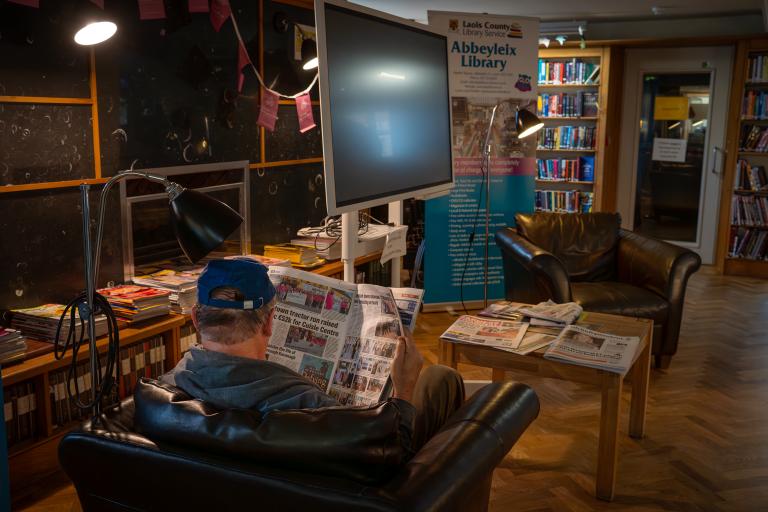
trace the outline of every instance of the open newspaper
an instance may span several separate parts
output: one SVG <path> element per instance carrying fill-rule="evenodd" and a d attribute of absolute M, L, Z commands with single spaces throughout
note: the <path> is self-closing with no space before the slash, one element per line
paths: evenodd
<path fill-rule="evenodd" d="M 568 325 L 551 345 L 545 354 L 545 358 L 591 367 L 625 375 L 633 364 L 640 342 L 639 337 L 624 337 L 602 333 L 579 326 Z"/>
<path fill-rule="evenodd" d="M 388 391 L 388 380 L 397 345 L 397 338 L 403 334 L 403 327 L 414 327 L 423 291 L 411 289 L 394 289 L 368 284 L 353 284 L 292 268 L 270 267 L 269 275 L 277 293 L 272 335 L 267 349 L 268 359 L 290 368 L 307 378 L 344 405 L 369 405 L 379 402 Z"/>

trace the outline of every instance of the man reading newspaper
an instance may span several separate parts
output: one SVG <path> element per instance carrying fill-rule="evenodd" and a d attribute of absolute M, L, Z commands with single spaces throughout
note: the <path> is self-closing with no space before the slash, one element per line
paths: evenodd
<path fill-rule="evenodd" d="M 190 349 L 174 369 L 161 377 L 161 381 L 180 388 L 190 395 L 223 409 L 234 408 L 255 410 L 263 414 L 276 410 L 336 407 L 341 405 L 339 400 L 319 387 L 314 373 L 305 373 L 306 377 L 268 357 L 270 340 L 277 325 L 285 321 L 274 318 L 278 297 L 287 304 L 295 303 L 306 309 L 328 307 L 337 313 L 344 312 L 350 307 L 346 297 L 323 297 L 318 286 L 300 286 L 295 277 L 281 281 L 277 291 L 264 265 L 248 259 L 228 259 L 210 261 L 197 282 L 198 303 L 191 314 L 202 343 Z M 464 400 L 463 382 L 458 372 L 443 366 L 431 366 L 421 371 L 423 361 L 409 332 L 403 329 L 402 335 L 396 337 L 391 363 L 387 368 L 392 382 L 392 395 L 384 400 L 399 410 L 400 423 L 391 428 L 397 428 L 404 452 L 412 454 L 438 430 L 450 415 Z M 290 342 L 308 352 L 327 343 L 328 336 L 297 326 L 291 327 L 287 324 L 280 327 L 281 349 L 286 352 Z M 375 336 L 387 336 L 398 327 L 377 322 Z M 350 387 L 359 387 L 361 380 L 350 379 Z M 362 350 L 357 346 L 349 346 L 346 351 Z"/>

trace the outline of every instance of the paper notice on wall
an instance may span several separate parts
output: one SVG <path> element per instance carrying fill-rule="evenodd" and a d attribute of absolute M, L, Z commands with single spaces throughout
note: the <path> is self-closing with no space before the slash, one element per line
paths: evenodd
<path fill-rule="evenodd" d="M 686 161 L 687 139 L 655 138 L 653 142 L 652 156 L 652 160 L 656 161 L 675 162 L 682 163 Z"/>
<path fill-rule="evenodd" d="M 406 237 L 408 226 L 398 226 L 400 227 L 393 228 L 387 236 L 385 244 L 380 261 L 383 264 L 394 258 L 401 257 L 406 254 Z"/>

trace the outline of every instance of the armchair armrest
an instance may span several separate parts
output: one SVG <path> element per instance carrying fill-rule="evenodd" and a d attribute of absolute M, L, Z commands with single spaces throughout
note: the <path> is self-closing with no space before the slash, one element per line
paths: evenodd
<path fill-rule="evenodd" d="M 566 269 L 561 261 L 557 257 L 533 244 L 510 228 L 505 228 L 496 232 L 495 239 L 502 253 L 505 284 L 505 294 L 507 299 L 518 302 L 536 303 L 550 298 L 557 303 L 571 302 L 572 298 L 570 280 Z"/>
<path fill-rule="evenodd" d="M 391 493 L 399 504 L 398 510 L 478 510 L 478 491 L 482 492 L 483 484 L 489 485 L 492 472 L 539 413 L 540 407 L 538 398 L 531 388 L 523 384 L 508 381 L 489 384 L 477 392 L 458 410 L 451 416 L 443 427 L 403 468 L 394 479 L 381 489 L 385 493 Z"/>
<path fill-rule="evenodd" d="M 671 302 L 682 302 L 688 278 L 700 268 L 701 260 L 697 254 L 687 249 L 621 229 L 617 255 L 618 277 L 620 281 L 651 290 Z"/>

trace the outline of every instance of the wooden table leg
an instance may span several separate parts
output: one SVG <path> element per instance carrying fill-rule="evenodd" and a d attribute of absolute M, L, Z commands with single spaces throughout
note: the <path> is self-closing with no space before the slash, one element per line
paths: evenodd
<path fill-rule="evenodd" d="M 441 339 L 439 341 L 440 348 L 439 353 L 439 362 L 441 365 L 448 366 L 454 369 L 457 369 L 457 361 L 455 348 L 455 344 Z"/>
<path fill-rule="evenodd" d="M 648 338 L 644 349 L 633 366 L 631 378 L 632 388 L 629 425 L 629 435 L 634 438 L 642 438 L 644 435 L 646 412 L 649 387 L 651 360 L 651 340 Z"/>
<path fill-rule="evenodd" d="M 601 409 L 596 484 L 596 495 L 598 499 L 610 501 L 614 498 L 617 460 L 618 436 L 622 386 L 623 380 L 621 375 L 609 372 L 601 371 Z"/>

